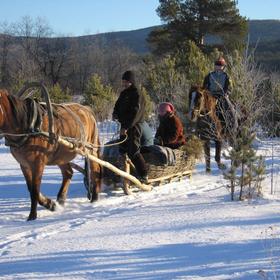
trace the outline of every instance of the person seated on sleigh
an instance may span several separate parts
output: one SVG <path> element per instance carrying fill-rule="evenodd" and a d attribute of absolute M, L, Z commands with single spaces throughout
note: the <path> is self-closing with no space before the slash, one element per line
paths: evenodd
<path fill-rule="evenodd" d="M 155 139 L 154 144 L 168 147 L 172 149 L 177 149 L 186 144 L 186 139 L 183 132 L 183 125 L 181 120 L 176 114 L 174 106 L 168 102 L 164 102 L 159 105 L 158 109 L 159 127 L 158 127 L 155 135 Z"/>

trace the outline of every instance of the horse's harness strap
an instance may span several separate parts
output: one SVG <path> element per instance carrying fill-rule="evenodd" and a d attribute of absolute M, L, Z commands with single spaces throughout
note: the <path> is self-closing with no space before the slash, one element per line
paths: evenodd
<path fill-rule="evenodd" d="M 205 117 L 210 115 L 211 113 L 211 111 L 207 111 L 209 112 L 203 114 L 200 112 L 199 115 L 201 117 Z M 215 104 L 217 107 L 218 102 L 218 98 L 215 98 Z M 203 98 L 203 102 L 206 102 L 204 100 L 204 96 Z M 199 110 L 198 108 L 198 111 L 201 111 Z"/>
<path fill-rule="evenodd" d="M 25 140 L 30 137 L 35 137 L 40 136 L 48 138 L 50 138 L 50 134 L 47 132 L 42 131 L 38 132 L 22 133 L 18 134 L 8 133 L 1 133 L 1 130 L 0 133 L 0 138 L 3 137 L 26 137 Z M 124 139 L 118 142 L 110 144 L 98 145 L 94 145 L 90 143 L 86 142 L 83 142 L 82 145 L 87 148 L 90 149 L 98 148 L 103 147 L 107 147 L 116 146 L 121 144 L 126 141 L 128 137 L 127 134 L 126 134 Z M 80 141 L 76 139 L 71 137 L 59 136 L 59 137 L 70 142 L 74 145 L 80 147 L 78 146 L 82 146 Z M 19 147 L 23 145 L 25 143 L 16 144 L 19 142 L 11 141 L 7 141 L 7 138 L 5 138 L 5 145 L 8 146 L 15 147 Z"/>
<path fill-rule="evenodd" d="M 78 140 L 83 142 L 84 144 L 86 140 L 86 139 L 84 126 L 81 120 L 78 115 L 74 113 L 71 109 L 64 105 L 58 105 L 60 106 L 64 109 L 71 115 L 73 116 L 73 117 L 77 122 L 79 124 L 80 130 L 81 135 L 79 136 L 82 138 Z"/>

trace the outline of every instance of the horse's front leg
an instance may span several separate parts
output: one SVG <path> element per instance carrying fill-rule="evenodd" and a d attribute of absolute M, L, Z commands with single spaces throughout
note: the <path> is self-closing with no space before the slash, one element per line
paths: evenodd
<path fill-rule="evenodd" d="M 27 220 L 35 220 L 37 217 L 37 207 L 38 203 L 48 209 L 52 211 L 56 210 L 55 209 L 55 202 L 41 194 L 40 192 L 41 178 L 42 180 L 43 171 L 45 166 L 46 165 L 42 164 L 37 163 L 39 164 L 34 164 L 34 168 L 29 167 L 21 166 L 22 171 L 26 180 L 26 181 L 30 195 L 31 201 L 31 208 L 29 216 Z"/>
<path fill-rule="evenodd" d="M 59 167 L 61 170 L 62 176 L 63 178 L 61 186 L 59 192 L 57 196 L 57 200 L 60 205 L 64 205 L 67 195 L 68 190 L 73 174 L 73 170 L 70 164 L 70 163 L 63 165 L 59 165 Z"/>
<path fill-rule="evenodd" d="M 27 186 L 30 194 L 31 204 L 31 210 L 29 216 L 27 220 L 35 220 L 37 217 L 37 211 L 38 195 L 36 198 L 36 192 L 33 191 L 33 183 L 32 174 L 32 170 L 30 167 L 26 167 L 21 165 L 22 166 L 20 166 L 26 181 Z"/>

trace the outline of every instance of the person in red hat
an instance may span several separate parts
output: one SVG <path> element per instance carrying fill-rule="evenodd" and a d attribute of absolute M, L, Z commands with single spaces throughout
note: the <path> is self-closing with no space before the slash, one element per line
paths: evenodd
<path fill-rule="evenodd" d="M 229 98 L 231 87 L 231 81 L 229 76 L 225 70 L 227 65 L 225 60 L 223 57 L 219 57 L 214 63 L 214 71 L 210 72 L 205 78 L 203 84 L 203 88 L 208 90 L 217 100 L 216 110 L 216 114 L 220 121 L 222 125 L 222 133 L 225 134 L 227 129 L 232 126 L 234 126 L 237 121 L 234 107 L 232 103 Z M 215 156 L 215 160 L 217 161 L 219 168 L 223 169 L 224 165 L 221 162 L 221 156 L 219 151 Z M 216 149 L 217 150 L 221 151 L 222 147 L 222 143 L 219 139 L 215 141 Z"/>
<path fill-rule="evenodd" d="M 171 148 L 176 149 L 180 147 L 185 144 L 186 144 L 186 140 L 183 131 L 183 126 L 182 122 L 178 116 L 176 115 L 174 106 L 168 102 L 164 102 L 159 105 L 158 110 L 158 115 L 160 123 L 155 135 L 155 144 L 157 144 Z"/>
<path fill-rule="evenodd" d="M 219 57 L 214 63 L 214 71 L 210 72 L 205 78 L 203 83 L 203 87 L 211 92 L 211 94 L 217 98 L 224 96 L 228 94 L 231 87 L 231 81 L 228 75 L 225 71 L 226 67 L 226 62 L 224 58 L 223 57 Z"/>

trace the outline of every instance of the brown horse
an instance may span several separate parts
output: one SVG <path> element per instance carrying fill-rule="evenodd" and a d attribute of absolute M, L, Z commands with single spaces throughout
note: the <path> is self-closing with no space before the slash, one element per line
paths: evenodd
<path fill-rule="evenodd" d="M 189 110 L 188 117 L 191 122 L 196 122 L 196 131 L 198 135 L 204 142 L 204 148 L 206 164 L 206 171 L 209 172 L 211 171 L 210 164 L 210 140 L 215 140 L 215 159 L 219 168 L 222 169 L 226 167 L 221 163 L 221 152 L 222 140 L 225 136 L 222 124 L 216 113 L 217 99 L 210 94 L 209 91 L 205 90 L 198 86 L 194 86 L 190 89 L 189 96 Z"/>
<path fill-rule="evenodd" d="M 31 200 L 31 208 L 28 220 L 33 220 L 37 218 L 37 203 L 54 212 L 57 204 L 52 200 L 41 193 L 40 188 L 43 172 L 46 165 L 58 165 L 62 174 L 62 183 L 59 191 L 57 195 L 57 200 L 59 204 L 63 205 L 66 199 L 68 189 L 73 173 L 70 161 L 76 157 L 76 153 L 55 141 L 50 143 L 49 138 L 43 134 L 39 133 L 34 133 L 34 129 L 43 132 L 49 132 L 48 127 L 50 122 L 42 104 L 34 105 L 34 100 L 29 98 L 23 99 L 10 95 L 5 91 L 0 91 L 0 134 L 4 135 L 6 144 L 10 146 L 11 153 L 19 163 L 27 184 Z M 83 143 L 92 143 L 91 155 L 99 156 L 99 141 L 97 124 L 91 109 L 76 103 L 64 104 L 53 104 L 54 117 L 53 118 L 54 132 L 57 136 L 74 138 L 79 140 Z M 93 194 L 91 201 L 97 200 L 101 185 L 101 167 L 97 164 L 93 162 L 89 162 L 91 173 L 91 186 Z M 41 117 L 36 119 L 34 117 L 34 113 L 30 115 L 37 107 L 36 115 Z M 38 110 L 42 112 L 42 114 L 38 114 Z"/>

